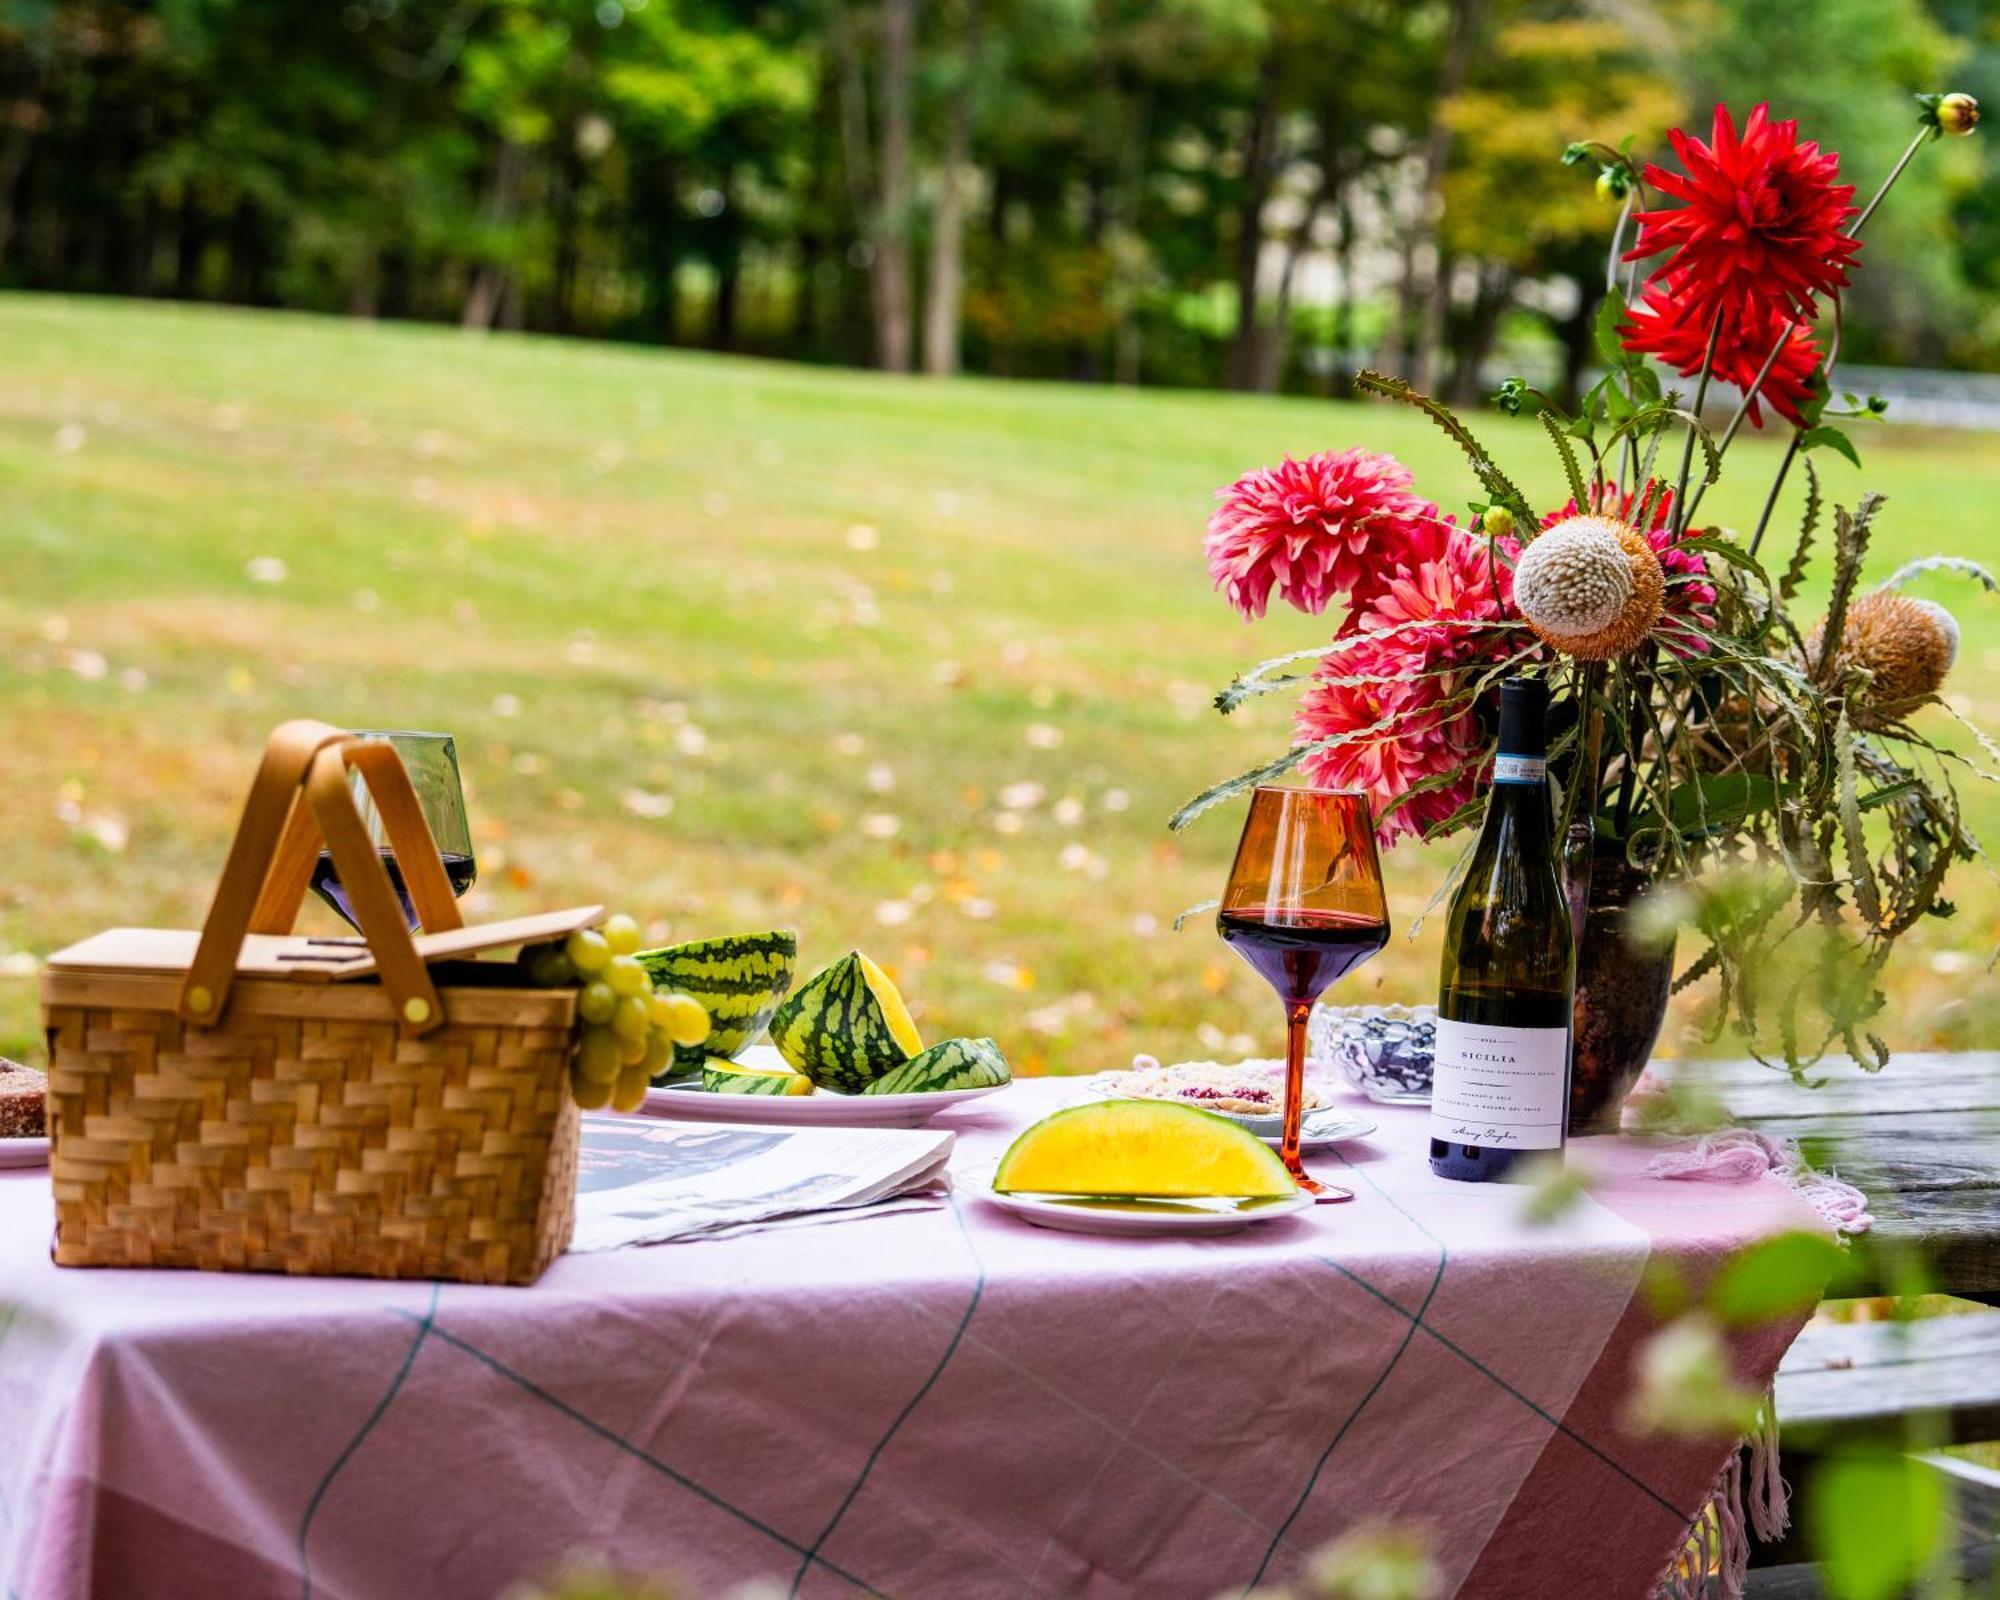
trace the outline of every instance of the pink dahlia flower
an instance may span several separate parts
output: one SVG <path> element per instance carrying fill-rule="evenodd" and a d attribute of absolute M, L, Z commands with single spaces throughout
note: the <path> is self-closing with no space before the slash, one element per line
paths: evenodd
<path fill-rule="evenodd" d="M 1295 714 L 1294 734 L 1300 743 L 1367 729 L 1361 738 L 1308 757 L 1302 767 L 1311 782 L 1366 791 L 1379 819 L 1378 839 L 1386 847 L 1448 818 L 1473 796 L 1485 739 L 1471 709 L 1444 710 L 1443 702 L 1458 684 L 1458 674 L 1440 669 L 1493 657 L 1495 635 L 1491 630 L 1449 624 L 1505 620 L 1509 612 L 1510 573 L 1501 568 L 1498 596 L 1485 542 L 1447 525 L 1404 567 L 1389 570 L 1365 606 L 1357 607 L 1341 640 L 1323 659 Z M 1450 782 L 1423 792 L 1383 818 L 1388 806 L 1420 783 L 1474 762 Z M 1358 684 L 1342 681 L 1353 677 L 1384 680 Z"/>
<path fill-rule="evenodd" d="M 1251 472 L 1217 494 L 1220 504 L 1210 520 L 1204 546 L 1214 583 L 1246 620 L 1263 616 L 1274 587 L 1285 601 L 1307 614 L 1319 614 L 1337 594 L 1360 595 L 1376 586 L 1386 570 L 1402 564 L 1412 543 L 1425 535 L 1440 516 L 1436 505 L 1413 492 L 1411 472 L 1393 457 L 1356 448 L 1341 452 L 1325 452 Z"/>
<path fill-rule="evenodd" d="M 1474 794 L 1478 767 L 1472 766 L 1451 782 L 1418 795 L 1384 817 L 1386 808 L 1418 784 L 1476 759 L 1484 747 L 1477 719 L 1468 708 L 1448 713 L 1439 708 L 1444 695 L 1440 678 L 1397 677 L 1393 681 L 1356 686 L 1323 681 L 1314 683 L 1300 699 L 1295 718 L 1295 736 L 1301 743 L 1369 728 L 1360 738 L 1307 757 L 1301 768 L 1311 783 L 1365 791 L 1378 818 L 1378 840 L 1386 848 L 1405 835 L 1416 836 L 1458 810 Z M 1345 667 L 1326 676 L 1394 673 L 1404 654 L 1370 647 L 1358 653 L 1343 652 Z"/>
<path fill-rule="evenodd" d="M 1485 654 L 1491 630 L 1451 625 L 1502 620 L 1511 608 L 1512 572 L 1502 564 L 1496 576 L 1485 541 L 1447 522 L 1413 543 L 1410 564 L 1388 568 L 1376 578 L 1377 587 L 1354 610 L 1345 632 L 1364 634 L 1398 626 L 1407 629 L 1386 643 L 1405 643 L 1409 649 L 1436 659 L 1469 659 Z M 1413 626 L 1425 622 L 1437 622 L 1435 627 Z"/>

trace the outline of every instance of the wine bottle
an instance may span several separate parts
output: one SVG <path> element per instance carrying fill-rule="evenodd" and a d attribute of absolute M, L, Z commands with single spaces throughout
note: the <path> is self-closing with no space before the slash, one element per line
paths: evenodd
<path fill-rule="evenodd" d="M 1466 1181 L 1521 1180 L 1528 1158 L 1563 1146 L 1569 1090 L 1574 954 L 1570 916 L 1559 876 L 1546 766 L 1548 689 L 1538 680 L 1512 677 L 1502 685 L 1498 750 L 1485 814 L 1467 871 L 1450 907 L 1442 961 L 1431 1117 L 1430 1165 L 1439 1176 Z"/>

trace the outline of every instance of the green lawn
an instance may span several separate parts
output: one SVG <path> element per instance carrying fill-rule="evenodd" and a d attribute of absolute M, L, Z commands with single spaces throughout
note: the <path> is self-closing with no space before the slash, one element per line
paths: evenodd
<path fill-rule="evenodd" d="M 283 717 L 448 728 L 459 735 L 477 820 L 480 916 L 600 898 L 635 911 L 661 940 L 777 923 L 797 926 L 810 964 L 859 944 L 895 970 L 927 1031 L 991 1031 L 1029 1068 L 1090 1069 L 1154 1052 L 1241 1051 L 1273 1044 L 1275 1005 L 1201 923 L 1171 934 L 1174 913 L 1215 893 L 1233 840 L 1233 812 L 1170 839 L 1163 819 L 1185 795 L 1283 744 L 1281 706 L 1220 720 L 1206 699 L 1240 664 L 1323 637 L 1316 622 L 1288 614 L 1248 630 L 1209 592 L 1198 543 L 1214 486 L 1277 455 L 1361 442 L 1397 452 L 1448 509 L 1471 493 L 1463 462 L 1419 417 L 1390 407 L 968 381 L 943 384 L 615 347 L 167 306 L 0 296 L 0 698 L 7 783 L 0 829 L 0 1051 L 35 1050 L 34 957 L 108 923 L 196 924 L 257 746 Z M 1834 461 L 1832 490 L 1886 489 L 1877 568 L 1938 548 L 1990 552 L 2000 438 L 1876 434 L 1862 475 Z M 1892 1043 L 1995 1042 L 2000 1011 L 1974 997 L 2000 929 L 1991 879 L 1964 873 L 1957 921 L 1929 925 L 1896 964 Z M 2000 727 L 2000 601 L 1942 582 L 1968 641 L 1953 687 L 1963 709 Z M 1364 968 L 1351 994 L 1425 999 L 1434 980 L 1435 929 Z M 1558 481 L 1539 429 L 1491 418 L 1483 427 L 1533 492 Z M 1444 858 L 1404 848 L 1392 857 L 1395 915 L 1405 923 L 1429 896 Z M 1748 521 L 1772 452 L 1747 444 L 1716 512 Z M 1975 826 L 1996 833 L 1999 790 L 1976 797 Z"/>

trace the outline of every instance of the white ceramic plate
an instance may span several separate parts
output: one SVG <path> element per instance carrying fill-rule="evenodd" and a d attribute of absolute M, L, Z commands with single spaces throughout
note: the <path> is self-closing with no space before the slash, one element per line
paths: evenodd
<path fill-rule="evenodd" d="M 1313 1197 L 1304 1193 L 1254 1204 L 1254 1209 L 1225 1208 L 1212 1201 L 1114 1200 L 1085 1197 L 1055 1198 L 1033 1195 L 1002 1194 L 985 1189 L 983 1199 L 1038 1226 L 1060 1231 L 1123 1237 L 1233 1233 L 1254 1224 L 1294 1215 L 1313 1207 Z"/>
<path fill-rule="evenodd" d="M 1337 1107 L 1323 1107 L 1306 1113 L 1302 1119 L 1301 1148 L 1306 1150 L 1326 1148 L 1376 1132 L 1377 1123 L 1366 1115 Z M 1242 1126 L 1275 1148 L 1282 1138 L 1282 1115 L 1258 1115 L 1220 1111 L 1214 1113 Z M 1093 1091 L 1078 1101 L 1105 1098 L 1129 1098 Z"/>
<path fill-rule="evenodd" d="M 1376 1130 L 1377 1124 L 1367 1116 L 1335 1108 L 1326 1108 L 1306 1114 L 1301 1122 L 1301 1149 L 1317 1149 L 1364 1137 Z M 1267 1117 L 1234 1117 L 1269 1144 L 1278 1147 L 1282 1138 L 1282 1116 Z"/>
<path fill-rule="evenodd" d="M 715 1093 L 703 1090 L 697 1082 L 649 1089 L 642 1111 L 644 1115 L 694 1121 L 799 1126 L 917 1127 L 946 1109 L 995 1093 L 1009 1085 L 903 1094 L 846 1095 L 820 1090 L 805 1096 L 774 1096 Z M 745 1051 L 736 1064 L 748 1067 L 780 1067 L 783 1060 L 771 1046 L 755 1046 Z"/>
<path fill-rule="evenodd" d="M 0 1169 L 45 1167 L 49 1164 L 50 1140 L 45 1136 L 0 1138 Z"/>

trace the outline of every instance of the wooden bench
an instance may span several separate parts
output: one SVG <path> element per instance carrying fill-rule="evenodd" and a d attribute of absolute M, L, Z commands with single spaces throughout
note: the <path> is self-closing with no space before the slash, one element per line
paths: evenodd
<path fill-rule="evenodd" d="M 2000 1441 L 2000 1312 L 1989 1311 L 1914 1321 L 1809 1325 L 1780 1365 L 1776 1383 L 1778 1413 L 1785 1436 L 1807 1442 L 1825 1429 L 1886 1428 L 1920 1412 L 1938 1418 L 1936 1445 Z"/>
<path fill-rule="evenodd" d="M 1935 1291 L 2000 1306 L 2000 1051 L 1957 1054 L 1901 1054 L 1878 1076 L 1836 1064 L 1823 1071 L 1824 1087 L 1808 1091 L 1754 1062 L 1655 1065 L 1668 1079 L 1686 1073 L 1720 1096 L 1735 1122 L 1792 1138 L 1864 1190 L 1877 1222 L 1863 1265 L 1881 1273 L 1900 1251 L 1922 1261 Z M 1814 1446 L 1845 1430 L 1898 1430 L 1914 1414 L 1934 1418 L 1936 1444 L 2000 1441 L 2000 1311 L 1894 1324 L 1815 1325 L 1802 1334 L 1777 1374 L 1777 1404 L 1788 1457 L 1799 1467 Z M 1923 1465 L 1950 1478 L 1957 1511 L 1955 1538 L 1966 1577 L 1984 1585 L 1997 1569 L 1995 1531 L 2000 1528 L 2000 1474 L 1954 1458 L 1924 1454 Z M 1750 1600 L 1822 1600 L 1826 1589 L 1796 1543 L 1790 1540 L 1750 1573 Z M 1846 1287 L 1846 1294 L 1895 1293 L 1898 1286 L 1887 1275 Z"/>

